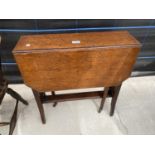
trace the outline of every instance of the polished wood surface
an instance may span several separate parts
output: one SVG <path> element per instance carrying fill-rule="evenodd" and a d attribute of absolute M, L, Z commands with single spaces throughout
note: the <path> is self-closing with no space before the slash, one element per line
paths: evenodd
<path fill-rule="evenodd" d="M 57 49 L 76 48 L 85 48 L 106 47 L 125 46 L 139 46 L 140 44 L 135 38 L 126 31 L 114 31 L 110 32 L 92 32 L 78 33 L 58 34 L 53 34 L 37 35 L 33 35 L 21 36 L 21 37 L 16 46 L 14 49 L 14 51 L 23 52 L 24 50 L 24 52 L 28 51 L 29 52 L 32 50 L 41 50 L 48 49 L 46 50 Z M 76 42 L 79 41 L 80 41 L 80 43 Z"/>
<path fill-rule="evenodd" d="M 25 84 L 34 89 L 40 92 L 62 90 L 78 88 L 106 87 L 119 85 L 121 83 L 130 76 L 131 72 L 140 48 L 139 42 L 131 36 L 128 32 L 124 31 L 120 32 L 101 32 L 70 34 L 66 34 L 36 35 L 32 36 L 22 37 L 19 41 L 13 52 L 22 75 L 24 80 Z M 82 43 L 75 45 L 70 42 L 75 39 L 79 39 Z M 28 43 L 32 45 L 26 50 L 24 45 Z M 69 44 L 68 39 L 70 39 Z"/>

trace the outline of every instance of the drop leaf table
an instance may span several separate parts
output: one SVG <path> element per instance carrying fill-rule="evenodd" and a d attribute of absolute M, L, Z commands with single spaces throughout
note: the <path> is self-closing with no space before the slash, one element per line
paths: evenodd
<path fill-rule="evenodd" d="M 62 102 L 70 100 L 92 98 L 102 98 L 101 104 L 98 112 L 102 111 L 103 107 L 106 97 L 112 97 L 110 115 L 112 116 L 114 113 L 115 106 L 122 82 L 127 79 L 130 75 L 137 56 L 140 50 L 141 44 L 130 34 L 126 31 L 113 31 L 109 32 L 89 32 L 79 33 L 57 34 L 26 35 L 21 37 L 18 42 L 13 51 L 15 58 L 20 70 L 21 74 L 26 85 L 32 88 L 41 116 L 42 122 L 45 123 L 46 121 L 44 112 L 43 103 L 53 102 L 55 107 L 58 102 Z M 72 89 L 89 88 L 95 88 L 97 87 L 104 87 L 104 91 L 86 92 L 66 94 L 56 94 L 55 91 Z M 47 92 L 51 92 L 51 95 L 47 95 L 46 91 Z"/>

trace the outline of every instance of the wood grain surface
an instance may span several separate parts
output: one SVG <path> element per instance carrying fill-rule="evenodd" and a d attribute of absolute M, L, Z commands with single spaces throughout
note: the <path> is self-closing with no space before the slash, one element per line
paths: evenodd
<path fill-rule="evenodd" d="M 86 33 L 64 34 L 35 35 L 21 37 L 18 43 L 13 52 L 17 63 L 21 72 L 23 78 L 26 85 L 40 92 L 62 90 L 79 88 L 83 88 L 104 87 L 116 86 L 120 84 L 126 79 L 130 76 L 131 72 L 137 56 L 140 49 L 140 43 L 126 31 L 120 31 L 116 32 L 96 32 Z M 79 41 L 81 42 L 78 44 L 72 44 L 72 41 Z M 26 44 L 31 46 L 25 46 Z"/>
<path fill-rule="evenodd" d="M 29 51 L 31 50 L 54 49 L 73 48 L 83 48 L 102 47 L 109 46 L 107 47 L 114 46 L 121 46 L 140 45 L 140 43 L 131 35 L 126 31 L 114 31 L 110 32 L 96 32 L 78 33 L 58 34 L 51 34 L 37 35 L 33 35 L 21 36 L 21 37 L 16 46 L 14 49 L 15 52 Z M 76 45 L 76 41 L 80 41 L 79 45 L 78 42 Z"/>

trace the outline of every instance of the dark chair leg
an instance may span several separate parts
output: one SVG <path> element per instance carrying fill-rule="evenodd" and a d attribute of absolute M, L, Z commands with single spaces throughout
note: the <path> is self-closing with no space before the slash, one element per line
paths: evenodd
<path fill-rule="evenodd" d="M 13 115 L 11 119 L 9 133 L 9 135 L 12 135 L 16 125 L 17 119 L 18 105 L 18 100 L 17 100 L 15 108 Z"/>
<path fill-rule="evenodd" d="M 41 119 L 43 124 L 47 123 L 46 122 L 44 111 L 43 105 L 41 101 L 39 92 L 37 92 L 37 91 L 32 89 L 35 99 L 37 103 L 38 108 L 40 113 Z"/>
<path fill-rule="evenodd" d="M 108 95 L 109 87 L 105 87 L 102 100 L 98 111 L 100 113 L 102 110 L 107 96 Z"/>
<path fill-rule="evenodd" d="M 118 86 L 115 86 L 114 88 L 114 92 L 111 103 L 110 116 L 113 116 L 114 113 L 117 100 L 120 90 L 122 84 Z"/>
<path fill-rule="evenodd" d="M 0 122 L 0 127 L 3 126 L 9 125 L 11 123 L 9 122 Z"/>
<path fill-rule="evenodd" d="M 21 98 L 23 97 L 21 96 L 16 92 L 12 89 L 11 88 L 7 88 L 6 93 L 7 91 L 7 95 L 8 94 L 17 100 L 18 100 L 23 103 L 23 104 L 28 105 L 28 103 L 25 99 Z"/>
<path fill-rule="evenodd" d="M 57 107 L 55 106 L 59 103 L 58 102 L 54 102 L 53 107 Z M 53 96 L 55 96 L 55 92 L 53 91 L 51 92 Z"/>

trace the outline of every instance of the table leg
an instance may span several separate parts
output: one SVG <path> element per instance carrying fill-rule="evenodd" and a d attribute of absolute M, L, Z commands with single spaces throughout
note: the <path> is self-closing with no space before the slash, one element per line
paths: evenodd
<path fill-rule="evenodd" d="M 46 118 L 45 117 L 43 105 L 41 101 L 39 92 L 37 92 L 37 91 L 32 89 L 35 99 L 37 103 L 37 104 L 40 114 L 42 122 L 44 125 L 46 122 Z"/>
<path fill-rule="evenodd" d="M 122 84 L 118 86 L 115 86 L 114 88 L 114 92 L 111 103 L 110 116 L 113 116 L 115 109 L 116 103 L 120 90 Z"/>
<path fill-rule="evenodd" d="M 58 102 L 54 102 L 53 107 L 57 107 L 55 106 L 59 103 Z M 54 96 L 55 96 L 55 92 L 53 91 L 50 93 Z"/>
<path fill-rule="evenodd" d="M 100 113 L 102 110 L 107 96 L 108 95 L 109 87 L 105 87 L 103 95 L 100 106 L 98 112 Z"/>

